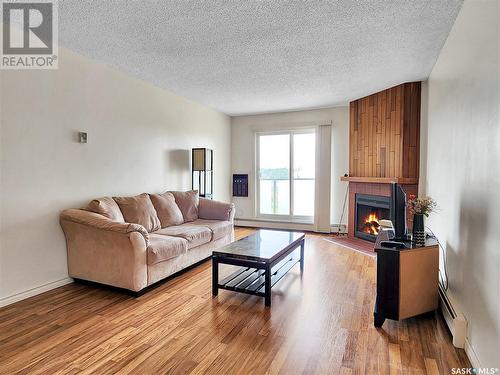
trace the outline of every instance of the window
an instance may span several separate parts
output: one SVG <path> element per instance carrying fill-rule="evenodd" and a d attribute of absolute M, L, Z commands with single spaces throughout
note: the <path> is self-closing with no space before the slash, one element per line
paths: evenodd
<path fill-rule="evenodd" d="M 294 131 L 270 134 L 257 134 L 257 172 L 258 216 L 264 216 L 273 215 L 283 217 L 293 217 L 311 220 L 314 214 L 315 170 L 315 133 L 312 129 L 305 131 Z"/>

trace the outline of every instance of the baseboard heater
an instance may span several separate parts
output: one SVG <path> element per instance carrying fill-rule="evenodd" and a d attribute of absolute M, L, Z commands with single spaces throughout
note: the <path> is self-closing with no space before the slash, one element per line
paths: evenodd
<path fill-rule="evenodd" d="M 455 347 L 464 349 L 465 345 L 467 328 L 467 322 L 463 314 L 458 310 L 456 306 L 447 294 L 440 284 L 439 289 L 439 295 L 441 311 L 451 333 L 453 338 L 452 342 Z"/>

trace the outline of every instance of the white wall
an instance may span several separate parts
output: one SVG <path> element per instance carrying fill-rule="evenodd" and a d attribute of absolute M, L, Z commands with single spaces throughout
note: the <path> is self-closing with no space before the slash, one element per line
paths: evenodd
<path fill-rule="evenodd" d="M 331 224 L 337 224 L 340 217 L 347 183 L 340 181 L 340 176 L 348 172 L 348 138 L 349 134 L 348 113 L 348 107 L 335 107 L 331 108 L 303 111 L 235 117 L 231 119 L 232 128 L 231 137 L 232 173 L 249 173 L 249 198 L 234 197 L 233 201 L 236 206 L 236 217 L 242 219 L 255 219 L 255 131 L 272 131 L 282 129 L 290 129 L 328 124 L 332 124 L 332 159 L 331 184 L 332 188 L 331 205 Z M 346 214 L 342 222 L 347 223 Z"/>
<path fill-rule="evenodd" d="M 158 192 L 170 189 L 189 189 L 191 185 L 190 168 L 190 151 L 192 147 L 206 146 L 214 149 L 215 175 L 215 198 L 229 201 L 230 151 L 230 117 L 185 99 L 61 48 L 59 69 L 54 71 L 1 71 L 1 201 L 0 305 L 17 299 L 8 297 L 51 283 L 47 288 L 58 285 L 67 278 L 66 253 L 64 236 L 58 222 L 59 212 L 65 208 L 78 207 L 95 197 L 107 195 L 131 195 L 143 192 Z M 80 130 L 88 132 L 89 144 L 76 143 L 76 132 Z"/>
<path fill-rule="evenodd" d="M 468 321 L 468 351 L 473 360 L 477 357 L 482 367 L 500 367 L 500 238 L 499 234 L 500 194 L 500 1 L 465 1 L 428 81 L 428 109 L 426 193 L 437 200 L 441 210 L 427 221 L 446 248 L 451 294 L 458 303 Z"/>

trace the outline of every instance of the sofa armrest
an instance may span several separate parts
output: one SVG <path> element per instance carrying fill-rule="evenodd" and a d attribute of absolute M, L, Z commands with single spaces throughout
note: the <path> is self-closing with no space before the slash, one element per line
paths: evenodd
<path fill-rule="evenodd" d="M 66 238 L 69 275 L 74 278 L 92 281 L 117 287 L 138 291 L 147 286 L 147 247 L 149 246 L 148 233 L 141 225 L 115 222 L 98 214 L 81 210 L 72 209 L 61 212 L 60 222 Z"/>
<path fill-rule="evenodd" d="M 212 200 L 208 199 L 200 198 L 199 203 L 199 208 L 198 217 L 202 219 L 215 220 L 221 220 L 233 222 L 235 209 L 234 203 L 226 203 Z"/>
<path fill-rule="evenodd" d="M 133 223 L 126 223 L 116 222 L 99 214 L 80 209 L 67 209 L 62 212 L 60 216 L 60 220 L 65 220 L 84 225 L 90 226 L 99 229 L 107 230 L 126 234 L 133 232 L 140 232 L 147 244 L 149 241 L 149 235 L 146 229 L 141 225 Z"/>

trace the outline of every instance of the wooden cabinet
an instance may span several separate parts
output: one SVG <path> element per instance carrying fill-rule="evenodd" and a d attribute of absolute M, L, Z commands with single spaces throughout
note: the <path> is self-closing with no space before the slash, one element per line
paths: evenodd
<path fill-rule="evenodd" d="M 402 249 L 390 248 L 381 246 L 381 242 L 388 240 L 388 232 L 382 231 L 377 238 L 375 249 L 377 256 L 377 293 L 374 314 L 374 323 L 375 327 L 381 327 L 386 319 L 400 320 L 438 309 L 438 301 L 439 248 L 436 240 L 427 238 L 425 246 L 417 247 L 408 242 L 407 247 Z"/>

